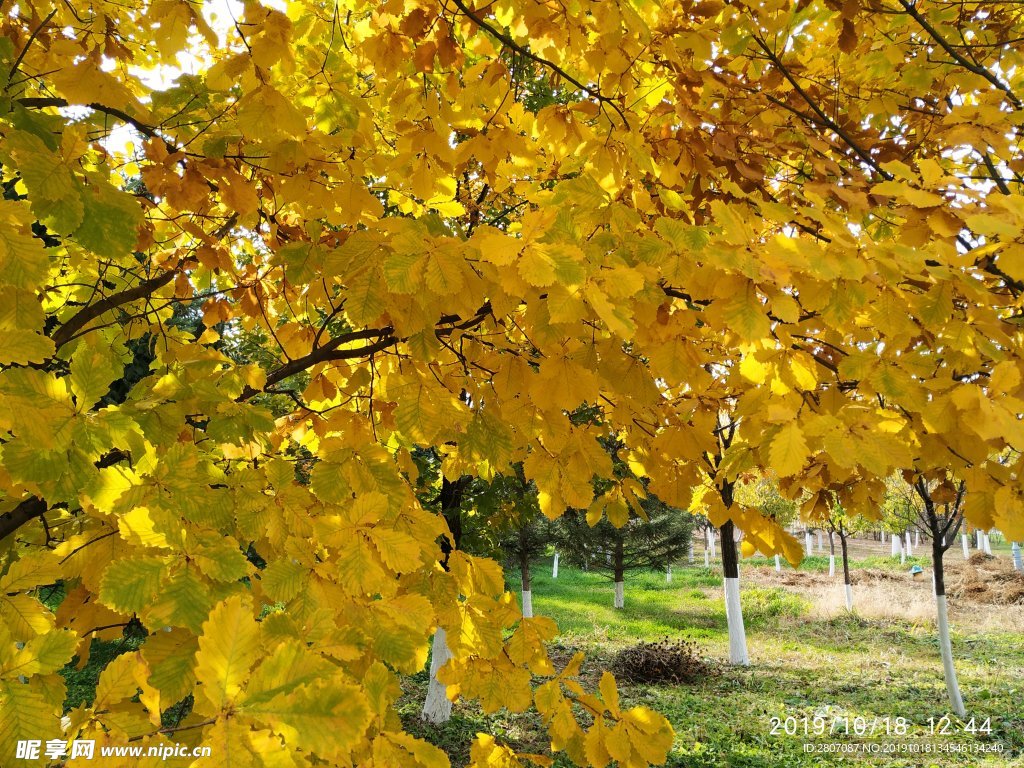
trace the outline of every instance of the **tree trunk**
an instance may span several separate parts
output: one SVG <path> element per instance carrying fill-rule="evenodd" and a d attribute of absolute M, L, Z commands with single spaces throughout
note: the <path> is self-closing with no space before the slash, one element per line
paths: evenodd
<path fill-rule="evenodd" d="M 520 553 L 520 564 L 522 583 L 522 611 L 524 618 L 533 618 L 531 582 L 529 559 L 525 553 Z"/>
<path fill-rule="evenodd" d="M 672 568 L 671 564 L 666 566 L 666 583 L 672 583 Z"/>
<path fill-rule="evenodd" d="M 444 629 L 438 627 L 434 635 L 430 668 L 430 677 L 427 694 L 421 715 L 422 720 L 436 724 L 441 724 L 448 721 L 451 715 L 452 705 L 446 694 L 446 686 L 438 681 L 437 672 L 451 657 L 451 653 L 446 642 L 446 634 Z"/>
<path fill-rule="evenodd" d="M 1022 557 L 1020 544 L 1017 542 L 1012 542 L 1011 549 L 1014 569 L 1020 572 L 1024 572 L 1024 562 L 1022 562 Z"/>
<path fill-rule="evenodd" d="M 774 556 L 775 564 L 775 569 L 777 572 L 781 572 L 781 562 L 779 554 Z"/>
<path fill-rule="evenodd" d="M 948 696 L 953 711 L 962 718 L 966 716 L 966 712 L 959 687 L 953 662 L 944 583 L 943 550 L 940 544 L 933 540 L 934 591 L 936 596 L 938 637 Z"/>
<path fill-rule="evenodd" d="M 749 665 L 738 578 L 738 559 L 734 533 L 734 524 L 730 519 L 721 528 L 721 538 L 726 614 L 729 635 L 730 663 L 736 665 Z"/>
<path fill-rule="evenodd" d="M 446 641 L 445 629 L 437 627 L 433 640 L 429 682 L 427 694 L 421 714 L 423 720 L 436 724 L 447 722 L 451 715 L 452 705 L 446 694 L 446 686 L 437 679 L 437 672 L 452 656 Z M 466 475 L 454 483 L 443 477 L 440 498 L 441 511 L 448 525 L 452 537 L 445 536 L 441 541 L 442 567 L 447 571 L 449 555 L 460 547 L 462 534 L 461 519 L 461 507 L 462 493 L 469 479 Z"/>
<path fill-rule="evenodd" d="M 988 532 L 985 532 L 983 536 L 983 550 L 986 555 L 992 556 L 992 551 Z"/>
<path fill-rule="evenodd" d="M 688 541 L 687 549 L 687 553 L 688 565 L 692 565 L 694 561 L 694 552 L 693 539 L 691 535 Z"/>
<path fill-rule="evenodd" d="M 967 534 L 962 534 L 961 537 L 962 548 L 963 556 L 964 560 L 968 560 L 970 555 L 969 554 L 969 538 Z"/>
<path fill-rule="evenodd" d="M 905 543 L 904 547 L 906 556 L 913 556 L 911 537 L 911 533 L 908 528 L 905 533 Z"/>
<path fill-rule="evenodd" d="M 813 540 L 812 535 L 810 531 L 805 531 L 805 556 L 809 558 L 813 556 Z"/>
<path fill-rule="evenodd" d="M 613 561 L 614 573 L 615 593 L 613 603 L 613 607 L 617 609 L 624 609 L 624 546 L 621 539 L 616 542 Z"/>
<path fill-rule="evenodd" d="M 559 552 L 555 551 L 553 560 L 552 575 L 553 580 L 558 578 L 559 560 Z"/>
<path fill-rule="evenodd" d="M 895 557 L 899 555 L 902 550 L 902 545 L 901 540 L 899 536 L 894 533 L 891 538 L 891 557 Z"/>
<path fill-rule="evenodd" d="M 849 564 L 847 536 L 840 534 L 841 551 L 844 579 L 844 587 L 847 611 L 852 611 L 853 606 L 852 585 Z"/>
<path fill-rule="evenodd" d="M 835 551 L 834 532 L 830 531 L 829 534 L 830 554 L 829 559 L 829 577 L 835 577 Z"/>

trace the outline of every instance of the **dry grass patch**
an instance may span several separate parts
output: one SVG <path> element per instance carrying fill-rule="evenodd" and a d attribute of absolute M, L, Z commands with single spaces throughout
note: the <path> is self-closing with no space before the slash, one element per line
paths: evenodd
<path fill-rule="evenodd" d="M 973 631 L 996 630 L 1024 633 L 1024 578 L 1004 560 L 989 558 L 975 562 L 949 564 L 945 570 L 951 622 L 956 626 Z M 852 572 L 855 613 L 865 618 L 906 621 L 914 624 L 935 622 L 935 610 L 930 573 L 927 569 L 922 580 L 914 580 L 908 573 L 870 569 L 860 569 Z M 751 568 L 744 573 L 744 582 L 761 587 L 778 587 L 794 591 L 811 605 L 812 618 L 828 619 L 845 613 L 845 594 L 841 574 L 831 578 L 825 573 L 809 571 L 784 571 L 779 573 L 769 568 Z"/>

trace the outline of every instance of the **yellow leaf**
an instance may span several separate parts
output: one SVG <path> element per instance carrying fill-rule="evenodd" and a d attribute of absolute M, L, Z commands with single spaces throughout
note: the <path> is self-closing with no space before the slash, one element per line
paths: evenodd
<path fill-rule="evenodd" d="M 770 443 L 769 454 L 772 467 L 780 477 L 788 477 L 798 474 L 802 469 L 810 453 L 801 429 L 797 422 L 793 422 L 781 428 Z"/>
<path fill-rule="evenodd" d="M 238 697 L 260 650 L 258 625 L 253 617 L 251 603 L 248 598 L 236 595 L 220 603 L 211 611 L 209 619 L 203 623 L 196 660 L 195 672 L 201 686 L 200 691 L 212 707 L 202 707 L 211 714 L 223 710 Z"/>
<path fill-rule="evenodd" d="M 21 329 L 0 330 L 0 365 L 40 363 L 52 356 L 55 350 L 52 340 L 34 331 Z"/>
<path fill-rule="evenodd" d="M 620 716 L 619 701 L 619 697 L 614 676 L 608 670 L 604 671 L 600 680 L 599 687 L 605 705 L 613 716 L 617 718 Z"/>

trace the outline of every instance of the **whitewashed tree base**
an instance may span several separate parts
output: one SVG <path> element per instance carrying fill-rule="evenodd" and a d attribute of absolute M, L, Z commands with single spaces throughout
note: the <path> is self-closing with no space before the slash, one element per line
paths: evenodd
<path fill-rule="evenodd" d="M 966 716 L 966 711 L 960 691 L 954 666 L 950 639 L 946 599 L 946 595 L 936 595 L 937 618 L 940 652 L 942 660 L 947 691 L 951 707 L 956 714 L 962 718 Z"/>
<path fill-rule="evenodd" d="M 615 582 L 615 590 L 613 608 L 620 609 L 624 608 L 624 582 Z"/>
<path fill-rule="evenodd" d="M 666 569 L 666 582 L 668 583 L 672 583 L 672 568 L 670 564 Z"/>
<path fill-rule="evenodd" d="M 553 560 L 552 576 L 553 580 L 558 578 L 559 562 L 559 554 L 556 550 Z"/>
<path fill-rule="evenodd" d="M 811 534 L 808 531 L 805 535 L 805 556 L 809 557 L 813 556 L 813 539 Z"/>
<path fill-rule="evenodd" d="M 1018 542 L 1013 542 L 1011 548 L 1014 569 L 1020 572 L 1024 572 L 1024 562 L 1022 558 L 1021 548 Z"/>
<path fill-rule="evenodd" d="M 726 612 L 729 636 L 730 664 L 746 666 L 749 664 L 740 597 L 739 578 L 724 578 Z"/>
<path fill-rule="evenodd" d="M 961 540 L 963 556 L 964 560 L 968 560 L 970 555 L 969 552 L 969 542 L 968 537 L 965 533 L 961 535 Z"/>
<path fill-rule="evenodd" d="M 852 612 L 853 606 L 853 599 L 852 588 L 850 584 L 845 584 L 845 592 L 846 608 L 848 612 Z"/>
<path fill-rule="evenodd" d="M 781 562 L 779 554 L 774 556 L 775 565 L 775 569 L 777 572 L 781 572 Z"/>
<path fill-rule="evenodd" d="M 704 553 L 704 562 L 705 568 L 711 567 L 710 566 L 710 554 L 709 550 L 706 549 Z"/>
<path fill-rule="evenodd" d="M 894 535 L 891 540 L 891 556 L 894 557 L 900 554 L 902 550 L 901 540 L 898 536 Z"/>
<path fill-rule="evenodd" d="M 829 559 L 829 577 L 835 577 L 835 556 L 830 554 Z"/>
<path fill-rule="evenodd" d="M 989 534 L 985 533 L 983 536 L 983 550 L 986 555 L 992 556 L 992 552 Z"/>
<path fill-rule="evenodd" d="M 524 618 L 533 618 L 532 590 L 524 590 L 522 593 L 522 613 Z"/>
<path fill-rule="evenodd" d="M 441 724 L 447 722 L 450 718 L 452 710 L 452 703 L 446 695 L 446 686 L 438 681 L 437 672 L 451 657 L 451 653 L 446 641 L 446 635 L 445 630 L 439 627 L 436 631 L 433 640 L 429 683 L 426 697 L 421 715 L 422 720 L 435 724 Z"/>
<path fill-rule="evenodd" d="M 906 556 L 912 556 L 912 550 L 911 535 L 908 530 L 905 535 L 905 539 L 904 548 Z"/>

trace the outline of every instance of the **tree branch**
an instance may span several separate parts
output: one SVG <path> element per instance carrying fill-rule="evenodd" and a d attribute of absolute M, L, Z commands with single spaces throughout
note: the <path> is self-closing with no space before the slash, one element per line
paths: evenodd
<path fill-rule="evenodd" d="M 954 48 L 917 9 L 915 5 L 907 0 L 897 0 L 905 10 L 950 57 L 959 65 L 970 72 L 981 77 L 998 89 L 1004 92 L 1015 109 L 1024 109 L 1024 105 L 1008 85 L 1002 81 L 986 68 L 967 59 Z"/>
<path fill-rule="evenodd" d="M 511 50 L 555 72 L 565 80 L 598 100 L 598 102 L 610 105 L 618 114 L 622 120 L 625 127 L 629 129 L 629 122 L 622 108 L 609 97 L 605 96 L 596 89 L 582 83 L 552 61 L 543 58 L 523 47 L 482 19 L 467 7 L 463 0 L 452 0 L 455 6 L 459 8 L 465 16 L 486 32 Z"/>
<path fill-rule="evenodd" d="M 57 349 L 75 338 L 92 320 L 117 307 L 135 300 L 148 296 L 161 287 L 171 282 L 179 272 L 177 268 L 162 273 L 156 276 L 143 281 L 134 287 L 106 297 L 84 308 L 78 312 L 56 330 L 51 337 Z"/>

